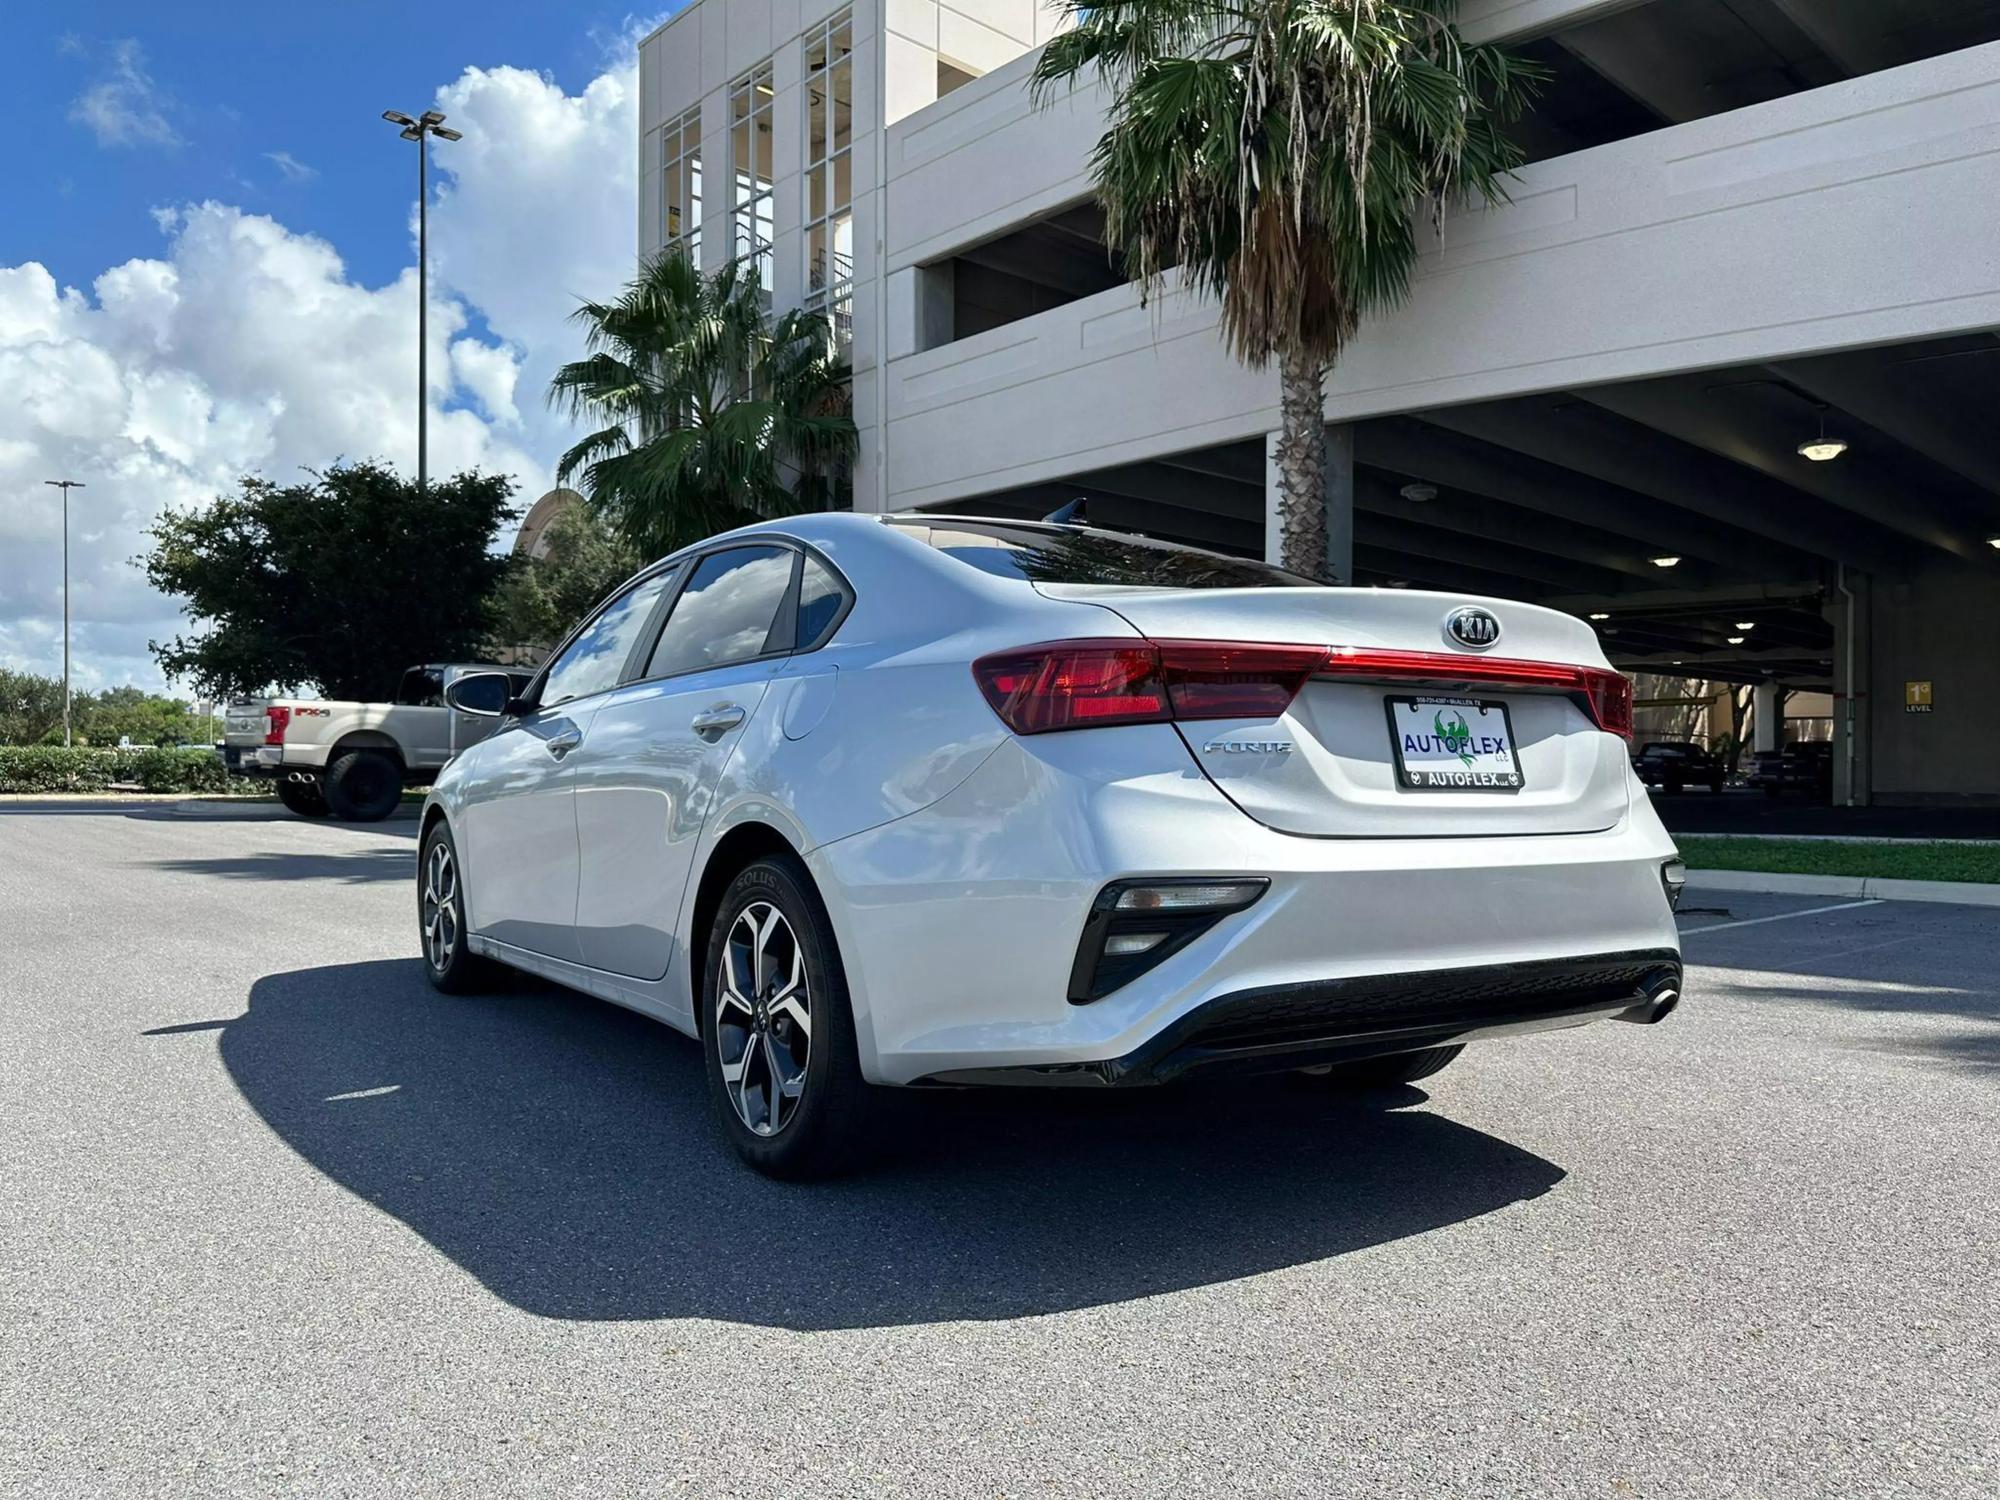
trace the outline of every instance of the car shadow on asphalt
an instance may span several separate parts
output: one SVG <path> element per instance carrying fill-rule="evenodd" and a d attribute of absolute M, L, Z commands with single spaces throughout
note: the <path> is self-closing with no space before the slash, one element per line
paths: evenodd
<path fill-rule="evenodd" d="M 328 880 L 348 884 L 362 884 L 388 880 L 414 881 L 416 870 L 414 847 L 401 846 L 365 848 L 345 853 L 303 853 L 295 851 L 265 851 L 237 856 L 150 861 L 151 867 L 176 874 L 259 881 Z"/>
<path fill-rule="evenodd" d="M 738 1164 L 712 1121 L 697 1044 L 641 1016 L 564 991 L 524 985 L 479 998 L 439 996 L 412 960 L 348 964 L 270 975 L 256 982 L 241 1018 L 160 1028 L 160 1034 L 219 1026 L 221 1059 L 249 1104 L 305 1161 L 416 1232 L 510 1304 L 548 1318 L 617 1320 L 698 1317 L 804 1330 L 1016 1317 L 1123 1301 L 1323 1259 L 1453 1224 L 1547 1192 L 1565 1173 L 1549 1161 L 1436 1114 L 1401 1108 L 1426 1099 L 1416 1088 L 1363 1106 L 1299 1079 L 1102 1095 L 994 1092 L 893 1095 L 875 1163 L 861 1175 L 813 1186 L 770 1183 Z"/>

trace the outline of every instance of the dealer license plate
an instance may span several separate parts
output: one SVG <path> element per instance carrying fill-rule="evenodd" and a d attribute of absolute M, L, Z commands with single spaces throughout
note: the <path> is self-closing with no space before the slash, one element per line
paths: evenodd
<path fill-rule="evenodd" d="M 1407 790 L 1438 791 L 1518 791 L 1524 785 L 1506 704 L 1497 701 L 1439 697 L 1393 697 L 1385 699 L 1399 786 Z"/>

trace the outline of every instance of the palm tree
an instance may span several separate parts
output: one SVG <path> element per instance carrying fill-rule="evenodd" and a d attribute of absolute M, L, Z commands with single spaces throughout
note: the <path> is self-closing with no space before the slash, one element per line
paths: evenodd
<path fill-rule="evenodd" d="M 753 268 L 742 262 L 706 276 L 677 250 L 651 260 L 615 302 L 582 304 L 573 316 L 586 330 L 588 356 L 561 368 L 550 383 L 550 403 L 576 419 L 603 424 L 562 455 L 557 467 L 558 484 L 579 477 L 593 505 L 645 556 L 657 556 L 750 521 L 835 505 L 857 445 L 848 384 L 849 370 L 824 315 L 799 311 L 769 315 Z"/>
<path fill-rule="evenodd" d="M 1232 353 L 1254 367 L 1279 364 L 1282 428 L 1277 452 L 1284 562 L 1295 571 L 1326 577 L 1324 383 L 1364 317 L 1403 301 L 1418 258 L 1416 213 L 1467 198 L 1504 201 L 1503 179 L 1522 159 L 1505 130 L 1530 99 L 1544 72 L 1496 47 L 1464 44 L 1451 22 L 1457 0 L 1063 0 L 1072 27 L 1046 44 L 1030 85 L 1041 106 L 1088 70 L 1112 89 L 1109 123 L 1091 160 L 1111 248 L 1150 299 L 1175 267 L 1188 287 L 1220 299 L 1222 333 Z"/>

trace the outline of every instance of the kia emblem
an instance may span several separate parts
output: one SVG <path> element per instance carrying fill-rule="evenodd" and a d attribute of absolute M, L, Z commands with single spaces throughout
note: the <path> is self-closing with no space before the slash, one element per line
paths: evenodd
<path fill-rule="evenodd" d="M 1490 611 L 1482 607 L 1466 606 L 1452 611 L 1444 621 L 1446 635 L 1454 643 L 1470 650 L 1481 651 L 1489 649 L 1499 642 L 1502 628 L 1499 619 Z"/>

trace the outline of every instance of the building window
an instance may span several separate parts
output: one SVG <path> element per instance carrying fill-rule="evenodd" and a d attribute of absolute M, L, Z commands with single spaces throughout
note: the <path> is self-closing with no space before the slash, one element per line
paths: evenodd
<path fill-rule="evenodd" d="M 702 171 L 700 140 L 700 111 L 697 106 L 660 131 L 663 216 L 662 244 L 664 252 L 682 251 L 699 267 L 701 259 Z"/>
<path fill-rule="evenodd" d="M 853 240 L 853 30 L 851 10 L 843 10 L 809 33 L 804 42 L 806 137 L 804 158 L 805 306 L 828 314 L 840 344 L 850 342 L 852 327 Z"/>
<path fill-rule="evenodd" d="M 737 81 L 730 89 L 730 163 L 733 188 L 732 211 L 732 258 L 753 265 L 767 300 L 773 284 L 772 243 L 774 228 L 773 197 L 773 68 L 767 60 Z"/>

